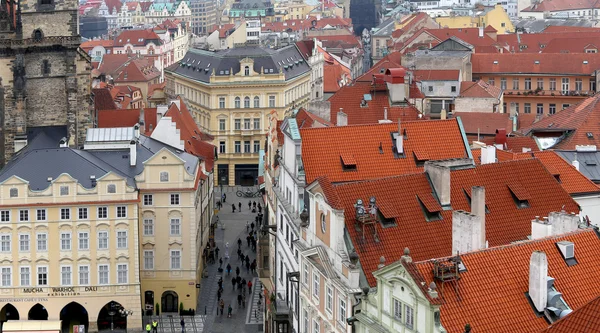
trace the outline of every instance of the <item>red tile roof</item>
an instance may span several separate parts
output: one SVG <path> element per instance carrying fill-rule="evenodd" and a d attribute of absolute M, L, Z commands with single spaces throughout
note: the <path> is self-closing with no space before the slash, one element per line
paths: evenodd
<path fill-rule="evenodd" d="M 566 0 L 545 0 L 538 3 L 536 3 L 522 10 L 524 12 L 543 12 L 566 11 L 582 9 L 599 8 L 595 0 L 582 0 L 578 1 Z"/>
<path fill-rule="evenodd" d="M 433 200 L 431 183 L 426 173 L 420 173 L 374 180 L 341 184 L 334 186 L 344 208 L 346 227 L 358 254 L 365 274 L 371 286 L 375 286 L 375 280 L 371 273 L 376 270 L 381 256 L 392 261 L 397 260 L 405 247 L 409 248 L 414 261 L 425 260 L 452 255 L 452 210 L 440 210 L 441 221 L 427 221 L 419 200 L 423 202 Z M 534 159 L 488 164 L 467 169 L 451 171 L 451 197 L 450 202 L 453 210 L 471 211 L 470 203 L 467 195 L 473 186 L 485 186 L 486 205 L 489 211 L 486 215 L 486 236 L 489 246 L 498 246 L 525 239 L 531 234 L 531 219 L 537 216 L 547 216 L 550 211 L 560 211 L 562 206 L 566 211 L 579 212 L 579 206 L 560 186 L 539 161 Z M 380 223 L 375 224 L 380 242 L 375 242 L 369 228 L 363 241 L 361 232 L 355 228 L 355 205 L 357 198 L 367 202 L 373 195 L 376 199 L 377 205 L 384 217 L 395 221 L 396 226 L 383 228 Z M 530 207 L 522 209 L 517 208 L 509 185 L 523 188 L 531 196 L 528 200 Z"/>
<path fill-rule="evenodd" d="M 229 35 L 230 31 L 230 30 L 235 29 L 235 24 L 224 24 L 218 29 L 219 33 L 219 38 L 225 38 Z"/>
<path fill-rule="evenodd" d="M 567 316 L 555 322 L 542 332 L 540 333 L 586 333 L 597 332 L 600 328 L 600 316 L 597 315 L 600 313 L 600 295 L 586 304 L 577 309 Z"/>
<path fill-rule="evenodd" d="M 277 22 L 271 22 L 265 23 L 261 31 L 284 32 L 289 30 L 296 31 L 321 30 L 325 28 L 352 28 L 352 21 L 350 18 L 332 17 L 323 17 L 318 19 L 312 16 L 306 19 L 293 19 Z"/>
<path fill-rule="evenodd" d="M 154 84 L 150 84 L 148 87 L 148 98 L 151 98 L 153 93 L 156 91 L 160 90 L 164 90 L 166 86 L 166 81 L 163 81 L 165 82 Z"/>
<path fill-rule="evenodd" d="M 534 135 L 549 136 L 561 136 L 565 134 L 558 143 L 551 147 L 554 149 L 575 150 L 577 145 L 595 145 L 600 146 L 600 95 L 587 98 L 579 103 L 550 116 L 545 117 L 528 128 L 522 129 L 523 133 L 529 133 Z M 587 134 L 591 132 L 591 137 Z"/>
<path fill-rule="evenodd" d="M 346 70 L 345 72 L 343 66 L 338 64 L 332 65 L 324 65 L 323 68 L 324 90 L 324 93 L 334 93 L 338 91 L 343 85 L 343 78 L 347 76 Z M 350 79 L 348 76 L 347 78 L 348 82 Z"/>
<path fill-rule="evenodd" d="M 460 71 L 458 70 L 413 70 L 412 72 L 415 80 L 420 81 L 459 81 Z"/>
<path fill-rule="evenodd" d="M 139 3 L 141 7 L 142 12 L 147 12 L 152 4 L 153 4 L 153 1 L 141 1 L 143 2 L 139 2 Z"/>
<path fill-rule="evenodd" d="M 108 8 L 109 12 L 113 13 L 111 14 L 116 14 L 116 12 L 120 11 L 121 5 L 122 7 L 122 2 L 119 0 L 105 0 L 105 2 Z"/>
<path fill-rule="evenodd" d="M 310 39 L 308 40 L 304 40 L 296 42 L 295 44 L 299 51 L 301 53 L 305 60 L 309 60 L 312 54 L 314 46 L 314 40 Z"/>
<path fill-rule="evenodd" d="M 448 39 L 454 36 L 467 43 L 473 46 L 490 46 L 497 45 L 497 41 L 491 38 L 491 37 L 484 33 L 483 37 L 479 37 L 479 28 L 442 28 L 440 29 L 427 29 L 427 33 L 428 33 L 436 37 L 440 42 Z"/>
<path fill-rule="evenodd" d="M 542 53 L 543 54 L 519 53 L 485 54 L 474 53 L 471 57 L 473 75 L 490 73 L 549 74 L 574 75 L 591 75 L 598 68 L 600 68 L 600 53 L 580 54 Z M 534 63 L 538 60 L 539 64 Z"/>
<path fill-rule="evenodd" d="M 332 126 L 336 126 L 328 121 L 304 109 L 305 108 L 300 108 L 295 116 L 296 121 L 299 128 L 327 127 Z"/>
<path fill-rule="evenodd" d="M 94 96 L 94 108 L 96 111 L 98 110 L 113 109 L 111 110 L 117 109 L 113 96 L 111 94 L 110 89 L 106 88 L 93 88 L 92 92 Z"/>
<path fill-rule="evenodd" d="M 484 80 L 480 80 L 476 82 L 466 81 L 461 82 L 460 94 L 459 97 L 472 98 L 500 98 L 502 94 L 502 89 L 483 81 Z"/>
<path fill-rule="evenodd" d="M 348 47 L 361 47 L 362 43 L 358 37 L 352 34 L 345 35 L 330 35 L 314 36 L 310 36 L 322 42 L 323 46 L 326 47 L 327 42 L 335 42 L 340 43 L 340 42 L 344 44 Z"/>
<path fill-rule="evenodd" d="M 505 128 L 510 132 L 512 128 L 512 121 L 510 118 L 510 114 L 506 113 L 471 112 L 454 112 L 453 117 L 460 117 L 466 134 L 470 134 L 475 135 L 475 134 L 486 135 L 495 135 L 498 128 Z"/>
<path fill-rule="evenodd" d="M 545 31 L 541 33 L 518 34 L 505 34 L 497 36 L 498 43 L 509 50 L 510 52 L 523 53 L 546 53 L 546 48 L 556 40 L 558 39 L 566 42 L 564 46 L 568 49 L 573 49 L 577 46 L 572 46 L 571 44 L 576 45 L 576 42 L 572 42 L 568 39 L 576 38 L 587 39 L 591 41 L 600 38 L 600 30 L 588 31 L 584 35 L 573 32 L 574 31 L 554 32 L 549 32 Z"/>
<path fill-rule="evenodd" d="M 184 150 L 191 154 L 202 158 L 205 162 L 206 168 L 208 172 L 212 171 L 214 165 L 215 153 L 215 147 L 210 143 L 205 141 L 214 139 L 213 137 L 201 131 L 198 127 L 196 123 L 182 98 L 178 97 L 180 104 L 180 108 L 173 102 L 164 116 L 171 117 L 172 121 L 176 124 L 176 128 L 180 130 L 180 136 L 184 143 Z"/>
<path fill-rule="evenodd" d="M 510 136 L 506 138 L 506 145 L 504 148 L 504 150 L 512 152 L 519 153 L 523 151 L 523 148 L 527 148 L 534 152 L 540 151 L 539 147 L 535 141 L 532 137 L 524 136 Z M 496 137 L 489 137 L 481 140 L 488 145 L 492 145 L 496 144 Z"/>
<path fill-rule="evenodd" d="M 457 120 L 450 120 L 424 120 L 401 123 L 402 130 L 405 134 L 404 147 L 405 158 L 395 158 L 392 149 L 393 144 L 391 134 L 398 131 L 398 123 L 348 126 L 321 128 L 301 129 L 302 145 L 302 157 L 304 165 L 307 185 L 311 183 L 318 177 L 325 176 L 333 183 L 371 179 L 423 171 L 423 166 L 417 164 L 414 153 L 427 154 L 430 160 L 467 157 L 467 152 Z M 356 163 L 356 171 L 345 171 L 340 160 L 340 153 L 351 153 Z M 384 153 L 380 154 L 380 145 Z"/>
<path fill-rule="evenodd" d="M 102 60 L 98 69 L 101 73 L 106 74 L 112 75 L 118 69 L 129 61 L 130 57 L 126 54 L 105 54 L 102 58 Z"/>
<path fill-rule="evenodd" d="M 560 26 L 550 25 L 543 30 L 544 33 L 568 32 L 587 32 L 585 33 L 594 32 L 600 32 L 600 28 L 596 27 L 588 27 L 566 26 Z"/>
<path fill-rule="evenodd" d="M 161 73 L 153 64 L 152 60 L 148 58 L 143 58 L 139 59 L 133 59 L 125 66 L 118 71 L 118 74 L 113 77 L 114 81 L 119 83 L 132 82 L 147 82 L 155 79 L 159 77 Z"/>
<path fill-rule="evenodd" d="M 594 50 L 598 51 L 600 44 L 600 36 L 593 38 L 586 37 L 580 38 L 560 38 L 554 39 L 548 43 L 541 53 L 586 53 L 586 50 Z"/>
<path fill-rule="evenodd" d="M 400 52 L 392 52 L 387 56 L 383 58 L 374 65 L 366 72 L 355 80 L 358 82 L 372 82 L 374 74 L 381 74 L 385 72 L 389 68 L 397 68 L 401 67 L 401 56 Z"/>
<path fill-rule="evenodd" d="M 151 29 L 144 30 L 125 30 L 120 33 L 115 39 L 114 46 L 118 47 L 122 47 L 128 44 L 135 46 L 144 46 L 151 42 L 157 45 L 161 45 L 161 40 L 159 36 Z"/>
<path fill-rule="evenodd" d="M 386 90 L 380 91 L 374 91 L 371 84 L 366 82 L 358 82 L 351 86 L 344 86 L 329 99 L 330 105 L 330 121 L 337 124 L 337 113 L 341 107 L 348 117 L 348 125 L 367 124 L 378 123 L 378 121 L 384 119 L 384 107 L 388 107 L 388 119 L 396 120 L 401 117 L 404 120 L 417 120 L 419 112 L 415 107 L 410 105 L 404 106 L 390 106 L 388 95 Z M 365 94 L 370 94 L 372 98 L 367 107 L 361 107 L 360 104 Z"/>
<path fill-rule="evenodd" d="M 83 42 L 80 46 L 84 51 L 88 52 L 97 46 L 101 46 L 105 48 L 110 48 L 110 50 L 113 46 L 114 42 L 113 40 L 90 40 Z"/>
<path fill-rule="evenodd" d="M 115 110 L 98 110 L 98 127 L 101 128 L 126 127 L 131 127 L 138 123 L 140 119 L 140 109 L 119 109 Z M 144 112 L 144 118 L 145 134 L 150 135 L 152 131 L 156 126 L 157 117 L 156 116 L 156 108 L 143 108 Z"/>
<path fill-rule="evenodd" d="M 600 286 L 597 282 L 596 272 L 600 271 L 600 263 L 597 259 L 597 249 L 600 245 L 600 241 L 594 229 L 586 229 L 559 236 L 498 247 L 461 255 L 461 259 L 467 270 L 460 275 L 461 279 L 457 282 L 458 294 L 451 285 L 444 288 L 441 310 L 441 323 L 448 332 L 463 332 L 466 323 L 470 324 L 474 332 L 537 332 L 549 326 L 544 316 L 538 316 L 525 293 L 528 292 L 530 259 L 533 252 L 541 251 L 546 254 L 548 265 L 548 275 L 555 279 L 554 285 L 571 309 L 581 308 L 600 294 Z M 575 244 L 577 264 L 569 267 L 555 244 L 560 241 L 570 241 Z M 433 260 L 415 263 L 427 285 L 433 281 Z M 502 308 L 502 314 L 497 313 Z"/>

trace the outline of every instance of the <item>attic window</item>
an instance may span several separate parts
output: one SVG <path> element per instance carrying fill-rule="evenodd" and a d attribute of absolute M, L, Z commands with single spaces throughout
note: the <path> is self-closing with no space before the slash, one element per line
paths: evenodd
<path fill-rule="evenodd" d="M 530 195 L 522 185 L 518 183 L 512 183 L 514 184 L 509 184 L 507 185 L 511 193 L 513 199 L 518 209 L 529 208 L 530 206 L 528 200 L 530 199 Z"/>
<path fill-rule="evenodd" d="M 468 202 L 469 206 L 470 207 L 472 212 L 472 201 L 470 192 L 470 188 L 469 190 L 465 189 L 463 189 L 464 194 Z M 490 212 L 488 208 L 487 203 L 485 206 L 485 213 L 487 214 L 491 213 Z"/>
<path fill-rule="evenodd" d="M 584 165 L 591 166 L 595 166 L 597 165 L 596 161 L 588 160 L 584 162 L 586 164 Z"/>
<path fill-rule="evenodd" d="M 583 64 L 588 64 L 588 62 L 589 61 L 585 60 L 584 59 Z"/>
<path fill-rule="evenodd" d="M 427 222 L 442 220 L 443 218 L 441 214 L 442 208 L 438 201 L 435 199 L 431 193 L 417 195 L 417 199 L 425 216 Z"/>
<path fill-rule="evenodd" d="M 535 64 L 540 64 L 540 61 L 539 60 L 535 60 L 534 63 Z"/>
<path fill-rule="evenodd" d="M 9 195 L 11 198 L 15 198 L 18 197 L 18 189 L 16 188 L 11 188 L 9 191 Z"/>
<path fill-rule="evenodd" d="M 577 264 L 578 263 L 574 255 L 574 243 L 569 241 L 561 241 L 556 243 L 556 245 L 562 257 L 565 261 L 568 267 L 573 266 Z"/>
<path fill-rule="evenodd" d="M 586 134 L 589 139 L 593 139 L 594 137 L 592 132 L 587 132 Z"/>
<path fill-rule="evenodd" d="M 492 63 L 497 64 L 498 64 L 498 61 L 496 60 Z"/>
<path fill-rule="evenodd" d="M 339 155 L 342 163 L 342 167 L 343 171 L 356 171 L 357 169 L 357 164 L 352 154 L 347 153 L 343 153 Z"/>
<path fill-rule="evenodd" d="M 416 165 L 419 166 L 423 166 L 425 162 L 430 160 L 430 157 L 427 152 L 419 150 L 414 150 L 416 151 L 413 151 L 414 156 Z"/>

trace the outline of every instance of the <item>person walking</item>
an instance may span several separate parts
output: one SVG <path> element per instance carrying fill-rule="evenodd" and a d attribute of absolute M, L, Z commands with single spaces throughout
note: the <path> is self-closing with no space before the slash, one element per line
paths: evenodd
<path fill-rule="evenodd" d="M 145 327 L 147 333 L 150 333 L 151 331 L 151 324 L 149 323 L 147 323 Z"/>
<path fill-rule="evenodd" d="M 226 196 L 227 197 L 225 193 L 223 193 L 222 196 L 222 200 L 225 204 L 226 200 Z"/>
<path fill-rule="evenodd" d="M 221 316 L 223 315 L 224 307 L 224 301 L 225 300 L 221 299 L 219 304 L 221 315 Z"/>
<path fill-rule="evenodd" d="M 231 304 L 229 304 L 228 309 L 228 318 L 231 318 L 232 316 L 232 309 Z"/>
<path fill-rule="evenodd" d="M 226 267 L 227 275 L 228 276 L 229 276 L 231 272 L 231 268 L 232 269 L 230 264 L 228 263 Z"/>
<path fill-rule="evenodd" d="M 246 296 L 244 293 L 242 296 L 242 304 L 243 308 L 245 308 L 246 302 Z"/>
<path fill-rule="evenodd" d="M 220 249 L 217 247 L 219 246 L 217 246 L 214 251 L 217 259 L 218 257 L 219 259 L 219 255 Z"/>
<path fill-rule="evenodd" d="M 235 288 L 237 280 L 235 277 L 232 277 L 232 289 L 235 290 Z"/>
<path fill-rule="evenodd" d="M 256 262 L 255 260 L 251 263 L 250 267 L 251 271 L 254 275 L 256 267 Z"/>
<path fill-rule="evenodd" d="M 219 302 L 221 298 L 221 296 L 222 294 L 220 288 L 217 293 L 218 299 Z"/>
<path fill-rule="evenodd" d="M 251 280 L 249 280 L 247 286 L 248 284 L 248 294 L 251 294 L 252 289 L 252 285 L 253 285 Z"/>
<path fill-rule="evenodd" d="M 152 327 L 153 333 L 157 333 L 158 322 L 157 322 L 155 318 L 152 322 Z"/>
<path fill-rule="evenodd" d="M 249 256 L 246 256 L 245 259 L 246 267 L 247 265 L 249 269 L 250 261 Z"/>
<path fill-rule="evenodd" d="M 185 322 L 183 316 L 181 319 L 180 325 L 181 323 L 182 333 L 186 332 L 185 331 Z"/>
<path fill-rule="evenodd" d="M 253 201 L 253 207 L 256 208 L 256 201 Z"/>
<path fill-rule="evenodd" d="M 242 302 L 242 294 L 238 294 L 237 298 L 238 302 L 238 307 L 241 306 Z"/>
<path fill-rule="evenodd" d="M 232 203 L 232 213 L 235 213 L 236 209 L 236 207 L 234 203 Z"/>
<path fill-rule="evenodd" d="M 242 208 L 242 206 L 241 202 L 238 202 L 238 209 L 240 213 L 242 210 L 241 206 Z"/>
<path fill-rule="evenodd" d="M 246 223 L 247 233 L 249 231 L 249 227 L 250 225 L 248 220 Z"/>
<path fill-rule="evenodd" d="M 240 272 L 239 266 L 237 267 L 236 268 L 236 276 L 238 276 L 239 278 Z"/>
<path fill-rule="evenodd" d="M 253 223 L 251 223 L 251 230 L 254 231 L 255 224 Z"/>
<path fill-rule="evenodd" d="M 257 205 L 257 207 L 259 211 L 260 212 L 262 208 L 261 203 L 260 205 L 260 201 Z"/>
<path fill-rule="evenodd" d="M 223 280 L 221 276 L 218 281 L 219 290 L 220 289 L 222 289 Z"/>
<path fill-rule="evenodd" d="M 238 249 L 241 249 L 242 242 L 240 238 L 239 237 L 237 241 L 238 247 Z"/>
<path fill-rule="evenodd" d="M 249 208 L 247 209 L 251 210 L 252 205 L 251 201 L 248 202 L 248 206 Z"/>
<path fill-rule="evenodd" d="M 222 268 L 223 261 L 222 258 L 219 258 L 219 268 Z"/>

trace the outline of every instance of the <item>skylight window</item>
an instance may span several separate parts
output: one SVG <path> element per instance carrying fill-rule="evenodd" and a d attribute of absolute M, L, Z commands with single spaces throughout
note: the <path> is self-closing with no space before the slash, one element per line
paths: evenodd
<path fill-rule="evenodd" d="M 594 137 L 593 133 L 591 132 L 587 132 L 586 134 L 588 138 L 593 139 Z"/>

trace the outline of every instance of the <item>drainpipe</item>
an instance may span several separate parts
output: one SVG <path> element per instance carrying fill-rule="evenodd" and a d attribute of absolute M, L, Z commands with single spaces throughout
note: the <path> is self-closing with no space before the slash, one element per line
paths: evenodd
<path fill-rule="evenodd" d="M 352 316 L 353 316 L 357 313 L 355 309 L 362 303 L 362 297 L 359 296 L 363 293 L 356 293 L 352 295 L 354 296 L 355 300 L 357 299 L 357 303 L 352 306 Z M 352 328 L 352 333 L 355 333 L 356 331 L 356 327 L 354 323 L 351 324 Z M 358 294 L 358 298 L 357 296 Z"/>

